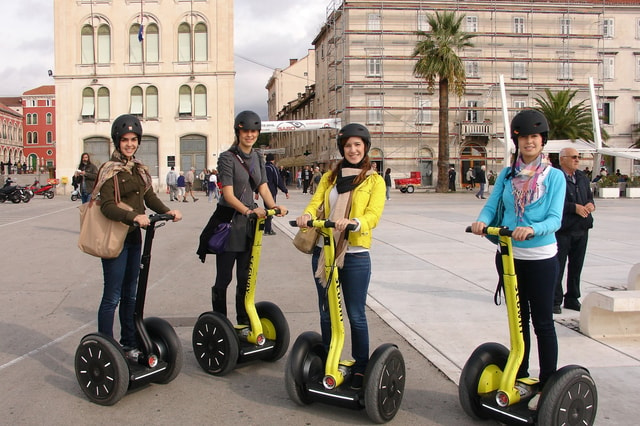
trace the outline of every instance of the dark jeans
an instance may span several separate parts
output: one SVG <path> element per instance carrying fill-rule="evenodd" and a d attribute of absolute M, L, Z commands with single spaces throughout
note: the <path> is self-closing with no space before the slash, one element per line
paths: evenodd
<path fill-rule="evenodd" d="M 529 323 L 531 319 L 538 343 L 538 354 L 540 365 L 539 379 L 542 386 L 557 369 L 558 345 L 553 316 L 553 309 L 554 291 L 557 278 L 558 268 L 557 256 L 543 260 L 521 260 L 515 259 L 515 269 L 517 277 L 525 348 L 524 358 L 518 372 L 517 378 L 529 377 L 529 358 L 531 346 L 530 339 L 530 328 Z M 502 279 L 502 261 L 499 252 L 496 256 L 496 265 L 501 281 Z"/>
<path fill-rule="evenodd" d="M 215 283 L 212 289 L 213 293 L 213 310 L 227 316 L 226 299 L 226 292 L 232 278 L 234 263 L 236 266 L 236 278 L 237 282 L 236 291 L 236 319 L 238 324 L 249 324 L 248 316 L 244 304 L 244 300 L 249 273 L 249 267 L 251 255 L 251 250 L 243 252 L 227 252 L 216 255 L 216 265 L 217 273 Z"/>
<path fill-rule="evenodd" d="M 341 290 L 349 320 L 351 339 L 352 355 L 355 361 L 352 370 L 352 374 L 365 372 L 369 356 L 369 346 L 368 325 L 365 311 L 367 294 L 371 272 L 371 263 L 369 251 L 359 253 L 346 253 L 343 267 L 338 270 Z M 328 351 L 331 338 L 331 328 L 330 315 L 328 310 L 327 289 L 323 287 L 320 281 L 316 278 L 322 336 L 325 347 Z M 315 274 L 321 249 L 316 246 L 312 258 L 312 268 Z"/>
<path fill-rule="evenodd" d="M 89 202 L 91 199 L 91 192 L 87 193 L 85 192 L 81 192 L 81 200 L 82 204 Z"/>
<path fill-rule="evenodd" d="M 563 287 L 562 282 L 566 263 L 568 258 L 567 277 L 567 291 L 564 295 L 564 300 L 571 299 L 577 300 L 581 296 L 580 287 L 580 279 L 585 257 L 588 239 L 588 230 L 580 234 L 568 234 L 556 233 L 556 237 L 558 246 L 558 257 L 559 269 L 555 293 L 554 304 L 557 306 L 561 305 L 563 300 Z"/>
<path fill-rule="evenodd" d="M 265 219 L 264 233 L 270 233 L 272 230 L 272 224 L 273 216 L 270 216 Z M 272 194 L 273 201 L 277 204 L 276 197 L 276 195 Z M 263 202 L 266 211 L 267 207 L 266 202 Z"/>
<path fill-rule="evenodd" d="M 113 338 L 113 327 L 115 310 L 119 303 L 119 315 L 121 330 L 121 345 L 129 347 L 137 347 L 137 341 L 134 323 L 134 315 L 137 285 L 140 267 L 142 245 L 138 242 L 132 242 L 127 238 L 122 251 L 116 259 L 102 259 L 104 282 L 104 290 L 98 313 L 98 331 Z"/>

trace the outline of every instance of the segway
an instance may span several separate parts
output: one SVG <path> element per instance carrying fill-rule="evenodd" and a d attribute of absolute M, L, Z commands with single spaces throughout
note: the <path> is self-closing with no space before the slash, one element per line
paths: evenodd
<path fill-rule="evenodd" d="M 307 226 L 318 228 L 324 241 L 325 269 L 327 280 L 328 307 L 331 323 L 331 339 L 328 354 L 325 349 L 320 334 L 309 331 L 302 333 L 295 342 L 290 352 L 285 369 L 285 384 L 288 395 L 297 404 L 306 405 L 316 401 L 353 409 L 365 409 L 370 419 L 378 424 L 392 420 L 400 408 L 404 392 L 405 382 L 405 366 L 403 357 L 396 345 L 386 343 L 378 347 L 371 356 L 365 372 L 362 388 L 357 390 L 351 389 L 353 360 L 340 360 L 344 344 L 345 332 L 342 314 L 340 283 L 335 258 L 335 243 L 332 230 L 335 226 L 334 222 L 327 220 L 310 220 Z M 353 230 L 356 226 L 348 225 L 347 231 Z M 291 226 L 296 226 L 296 221 L 290 221 Z"/>
<path fill-rule="evenodd" d="M 116 404 L 130 389 L 151 383 L 165 384 L 171 382 L 180 372 L 183 362 L 183 354 L 181 342 L 171 325 L 163 319 L 154 317 L 143 319 L 143 315 L 148 281 L 151 256 L 151 248 L 156 228 L 165 224 L 156 222 L 173 220 L 175 216 L 167 214 L 149 215 L 150 223 L 146 228 L 146 233 L 141 260 L 134 315 L 136 333 L 141 352 L 136 361 L 127 358 L 120 344 L 114 338 L 98 333 L 89 334 L 83 337 L 75 353 L 75 371 L 77 380 L 83 392 L 92 402 L 106 406 Z"/>
<path fill-rule="evenodd" d="M 255 295 L 265 222 L 265 218 L 259 218 L 254 213 L 248 217 L 256 222 L 244 305 L 251 324 L 234 326 L 225 315 L 211 310 L 200 315 L 194 327 L 192 335 L 192 343 L 194 354 L 201 368 L 211 375 L 223 376 L 235 368 L 237 364 L 256 360 L 275 361 L 283 357 L 289 346 L 290 335 L 288 323 L 283 313 L 277 305 L 266 301 L 255 303 Z M 279 209 L 266 210 L 266 216 L 272 216 L 280 213 Z"/>
<path fill-rule="evenodd" d="M 485 343 L 476 348 L 467 361 L 461 373 L 459 384 L 459 399 L 462 407 L 469 416 L 476 419 L 494 419 L 507 424 L 539 424 L 547 426 L 564 425 L 593 425 L 597 410 L 597 391 L 595 383 L 586 368 L 575 365 L 568 365 L 557 370 L 549 379 L 540 397 L 537 411 L 530 411 L 527 406 L 528 401 L 541 390 L 537 378 L 517 378 L 517 372 L 524 356 L 524 343 L 516 277 L 512 252 L 511 230 L 503 227 L 486 227 L 483 232 L 488 235 L 498 236 L 502 259 L 503 269 L 504 292 L 508 318 L 511 350 L 498 343 Z M 471 233 L 471 226 L 466 231 Z"/>

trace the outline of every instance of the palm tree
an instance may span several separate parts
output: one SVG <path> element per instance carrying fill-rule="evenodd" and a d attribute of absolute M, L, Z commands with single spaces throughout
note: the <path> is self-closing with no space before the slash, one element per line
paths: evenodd
<path fill-rule="evenodd" d="M 537 97 L 535 100 L 539 106 L 534 108 L 544 114 L 548 121 L 550 126 L 549 139 L 569 139 L 574 140 L 581 139 L 587 141 L 595 141 L 592 123 L 592 115 L 589 107 L 585 105 L 586 99 L 574 105 L 571 104 L 578 91 L 569 89 L 559 91 L 554 94 L 549 89 L 545 89 L 546 98 Z M 603 140 L 608 139 L 609 135 L 604 129 L 601 129 L 601 136 Z"/>
<path fill-rule="evenodd" d="M 438 172 L 436 192 L 448 192 L 449 144 L 448 118 L 449 114 L 449 91 L 452 90 L 457 96 L 463 96 L 465 89 L 466 77 L 465 68 L 463 62 L 456 52 L 466 47 L 474 47 L 470 40 L 474 35 L 461 31 L 461 26 L 465 15 L 457 16 L 453 11 L 445 11 L 427 15 L 427 21 L 432 31 L 427 32 L 419 31 L 417 33 L 420 38 L 414 49 L 413 56 L 418 58 L 414 68 L 414 74 L 418 77 L 425 79 L 429 89 L 433 90 L 437 78 L 439 90 L 439 115 L 438 154 L 437 166 Z"/>

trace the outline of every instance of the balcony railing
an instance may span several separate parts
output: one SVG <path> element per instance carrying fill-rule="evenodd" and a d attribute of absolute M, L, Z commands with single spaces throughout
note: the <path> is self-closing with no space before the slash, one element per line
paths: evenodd
<path fill-rule="evenodd" d="M 493 126 L 491 122 L 476 123 L 474 122 L 463 122 L 460 127 L 460 131 L 462 136 L 484 135 L 488 135 L 492 134 Z"/>

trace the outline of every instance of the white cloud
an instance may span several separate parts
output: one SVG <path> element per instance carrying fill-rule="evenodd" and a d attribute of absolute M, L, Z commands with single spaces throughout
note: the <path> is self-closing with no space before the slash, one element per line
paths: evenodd
<path fill-rule="evenodd" d="M 305 56 L 323 23 L 327 6 L 331 0 L 235 0 L 234 22 L 236 81 L 235 108 L 238 112 L 245 109 L 253 109 L 265 119 L 267 93 L 265 86 L 275 68 L 286 68 L 291 58 L 299 59 Z M 3 40 L 0 55 L 4 60 L 0 67 L 0 96 L 20 96 L 23 92 L 45 84 L 55 84 L 47 74 L 48 69 L 54 69 L 53 38 L 53 0 L 20 0 L 3 2 L 0 18 L 0 40 Z"/>

